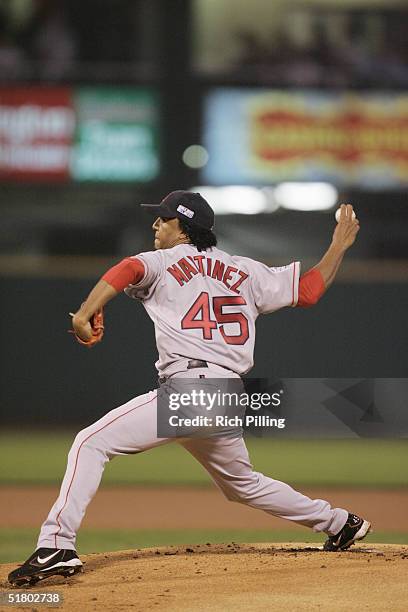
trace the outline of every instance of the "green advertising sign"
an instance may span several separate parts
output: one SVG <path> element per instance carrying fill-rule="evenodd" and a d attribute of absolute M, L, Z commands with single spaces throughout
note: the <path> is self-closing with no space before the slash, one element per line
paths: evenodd
<path fill-rule="evenodd" d="M 80 88 L 74 91 L 74 103 L 77 119 L 76 136 L 71 158 L 71 175 L 77 181 L 130 181 L 143 182 L 153 180 L 159 172 L 158 135 L 158 104 L 157 97 L 152 91 L 138 88 Z"/>

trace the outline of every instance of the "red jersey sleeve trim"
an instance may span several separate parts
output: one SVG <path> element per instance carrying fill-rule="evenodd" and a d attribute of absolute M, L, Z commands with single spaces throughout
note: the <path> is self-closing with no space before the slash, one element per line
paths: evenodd
<path fill-rule="evenodd" d="M 297 306 L 302 307 L 308 307 L 317 303 L 324 293 L 326 289 L 323 277 L 318 269 L 314 268 L 305 273 L 300 279 L 299 286 L 299 294 Z"/>
<path fill-rule="evenodd" d="M 145 274 L 145 268 L 143 263 L 140 259 L 134 258 L 126 258 L 108 270 L 102 277 L 102 279 L 113 287 L 118 292 L 126 288 L 127 286 L 136 284 L 142 280 Z"/>

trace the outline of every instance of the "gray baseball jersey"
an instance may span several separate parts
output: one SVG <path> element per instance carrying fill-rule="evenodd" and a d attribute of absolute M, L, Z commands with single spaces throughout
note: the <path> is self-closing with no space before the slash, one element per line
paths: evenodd
<path fill-rule="evenodd" d="M 295 306 L 297 302 L 300 267 L 299 261 L 283 267 L 270 267 L 246 257 L 234 256 L 214 247 L 201 252 L 192 244 L 182 244 L 172 248 L 146 252 L 136 255 L 145 264 L 145 274 L 142 281 L 125 289 L 127 296 L 140 300 L 154 323 L 159 359 L 155 365 L 161 375 L 171 374 L 177 361 L 187 358 L 204 360 L 242 374 L 252 369 L 255 338 L 255 322 L 258 315 L 272 312 L 286 306 Z"/>
<path fill-rule="evenodd" d="M 148 252 L 137 255 L 145 264 L 145 275 L 141 282 L 126 289 L 128 295 L 142 301 L 155 326 L 159 357 L 156 365 L 160 373 L 183 379 L 200 379 L 204 368 L 186 369 L 186 359 L 201 359 L 209 362 L 205 372 L 206 385 L 214 379 L 234 378 L 252 367 L 256 317 L 260 314 L 272 312 L 284 306 L 295 306 L 298 298 L 299 262 L 280 268 L 271 268 L 248 258 L 230 255 L 214 247 L 201 253 L 193 245 L 183 244 L 170 249 Z M 174 437 L 159 437 L 157 430 L 158 391 L 152 391 L 134 398 L 110 412 L 77 435 L 68 456 L 67 468 L 59 495 L 41 529 L 37 547 L 75 549 L 76 535 L 88 504 L 98 488 L 106 462 L 117 455 L 141 452 L 174 441 Z M 338 534 L 349 515 L 345 509 L 331 507 L 327 501 L 309 498 L 284 483 L 254 471 L 242 435 L 181 439 L 180 443 L 202 464 L 227 498 L 332 535 Z"/>

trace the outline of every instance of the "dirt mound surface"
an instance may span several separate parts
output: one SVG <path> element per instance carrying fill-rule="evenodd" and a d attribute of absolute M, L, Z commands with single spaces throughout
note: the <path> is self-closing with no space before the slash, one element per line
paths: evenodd
<path fill-rule="evenodd" d="M 7 574 L 16 566 L 9 564 L 0 566 L 1 590 L 29 593 L 52 591 L 62 594 L 65 602 L 58 608 L 63 610 L 100 611 L 106 612 L 155 610 L 201 612 L 208 611 L 214 612 L 272 610 L 367 610 L 402 611 L 407 609 L 408 593 L 407 575 L 408 567 L 408 546 L 376 544 L 362 544 L 342 553 L 325 553 L 320 548 L 305 544 L 229 544 L 215 545 L 209 544 L 124 551 L 83 556 L 84 572 L 70 579 L 55 577 L 27 589 L 11 589 L 6 581 Z M 31 604 L 18 609 L 35 610 L 43 607 Z"/>

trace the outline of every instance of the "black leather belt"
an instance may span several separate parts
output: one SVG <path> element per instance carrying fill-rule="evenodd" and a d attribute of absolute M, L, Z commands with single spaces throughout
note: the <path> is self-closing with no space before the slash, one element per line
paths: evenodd
<path fill-rule="evenodd" d="M 208 363 L 206 361 L 194 359 L 188 361 L 187 369 L 202 368 L 206 368 L 208 367 Z"/>
<path fill-rule="evenodd" d="M 206 361 L 202 360 L 193 359 L 188 361 L 187 365 L 187 369 L 202 368 L 208 368 L 208 364 Z M 162 384 L 166 381 L 168 377 L 164 376 L 163 377 L 159 377 L 159 383 Z"/>

